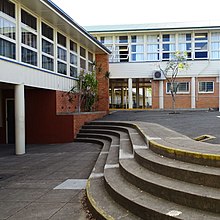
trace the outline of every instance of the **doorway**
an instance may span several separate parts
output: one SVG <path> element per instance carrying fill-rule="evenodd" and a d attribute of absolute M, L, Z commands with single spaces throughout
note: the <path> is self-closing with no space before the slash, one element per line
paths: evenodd
<path fill-rule="evenodd" d="M 9 144 L 14 144 L 15 142 L 15 112 L 14 99 L 6 99 L 6 143 Z"/>

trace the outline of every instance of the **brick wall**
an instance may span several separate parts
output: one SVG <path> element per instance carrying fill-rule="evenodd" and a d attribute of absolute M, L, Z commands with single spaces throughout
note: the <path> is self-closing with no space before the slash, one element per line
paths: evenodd
<path fill-rule="evenodd" d="M 98 81 L 98 101 L 96 106 L 96 110 L 99 111 L 109 111 L 109 79 L 105 77 L 105 74 L 108 70 L 109 72 L 109 59 L 108 55 L 103 55 L 99 54 L 101 55 L 96 55 L 96 63 L 99 70 L 99 66 L 100 68 L 100 72 L 98 71 L 97 70 L 96 77 Z"/>
<path fill-rule="evenodd" d="M 152 81 L 151 86 L 152 84 L 152 109 L 159 109 L 159 81 Z"/>

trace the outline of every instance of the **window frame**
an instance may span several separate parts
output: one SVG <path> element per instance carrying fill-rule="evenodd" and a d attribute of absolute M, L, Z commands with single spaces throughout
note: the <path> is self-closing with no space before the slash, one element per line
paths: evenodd
<path fill-rule="evenodd" d="M 198 84 L 198 93 L 201 94 L 205 94 L 210 93 L 208 94 L 214 93 L 214 87 L 215 86 L 214 81 L 199 81 Z M 211 91 L 200 91 L 200 83 L 212 83 L 212 88 L 213 90 Z M 207 87 L 207 86 L 208 85 L 204 86 Z"/>
<path fill-rule="evenodd" d="M 188 91 L 179 91 L 179 86 L 178 86 L 176 94 L 189 94 L 190 92 L 190 82 L 188 81 L 184 82 L 174 82 L 176 83 L 183 84 L 188 84 L 188 87 L 187 85 L 185 86 L 189 88 L 188 89 Z M 166 94 L 171 95 L 170 89 L 168 92 L 168 84 L 172 84 L 168 82 L 166 82 Z"/>

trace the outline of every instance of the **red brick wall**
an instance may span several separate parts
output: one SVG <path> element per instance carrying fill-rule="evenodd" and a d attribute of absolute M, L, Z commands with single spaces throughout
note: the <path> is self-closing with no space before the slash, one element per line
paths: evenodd
<path fill-rule="evenodd" d="M 96 106 L 96 110 L 99 111 L 109 111 L 109 79 L 105 77 L 105 74 L 108 70 L 109 72 L 109 59 L 108 55 L 96 55 L 96 62 L 98 69 L 101 68 L 101 71 L 96 73 L 96 77 L 98 81 L 98 101 Z"/>
<path fill-rule="evenodd" d="M 152 109 L 158 109 L 159 107 L 159 81 L 152 81 L 151 86 L 152 84 Z"/>

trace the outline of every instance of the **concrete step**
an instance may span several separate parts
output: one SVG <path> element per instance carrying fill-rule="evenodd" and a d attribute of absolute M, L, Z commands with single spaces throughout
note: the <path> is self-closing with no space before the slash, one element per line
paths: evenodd
<path fill-rule="evenodd" d="M 198 209 L 204 210 L 217 213 L 220 213 L 220 189 L 203 186 L 185 182 L 175 179 L 164 176 L 148 170 L 144 168 L 133 159 L 128 159 L 124 160 L 120 160 L 120 167 L 124 178 L 130 182 L 137 187 L 153 195 L 167 200 L 181 205 L 192 207 Z"/>
<path fill-rule="evenodd" d="M 207 212 L 200 210 L 191 208 L 174 203 L 160 198 L 148 193 L 144 191 L 132 184 L 127 181 L 121 174 L 119 168 L 105 169 L 104 174 L 106 188 L 109 194 L 113 197 L 115 201 L 121 205 L 126 209 L 128 209 L 135 214 L 143 219 L 150 220 L 148 219 L 155 220 L 169 220 L 173 219 L 196 220 L 219 220 L 220 216 L 219 214 Z"/>
<path fill-rule="evenodd" d="M 196 164 L 189 163 L 168 158 L 157 154 L 148 149 L 136 149 L 134 155 L 136 160 L 139 164 L 152 171 L 175 179 L 201 185 L 212 187 L 220 188 L 220 172 L 219 168 L 215 167 L 204 166 Z"/>

